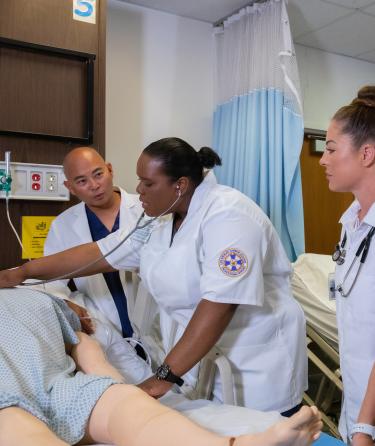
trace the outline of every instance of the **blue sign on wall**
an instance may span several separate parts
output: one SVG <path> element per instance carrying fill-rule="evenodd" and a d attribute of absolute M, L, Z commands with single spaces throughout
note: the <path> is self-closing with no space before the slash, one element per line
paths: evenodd
<path fill-rule="evenodd" d="M 97 0 L 73 0 L 73 19 L 76 20 L 94 24 L 96 23 L 96 4 Z"/>

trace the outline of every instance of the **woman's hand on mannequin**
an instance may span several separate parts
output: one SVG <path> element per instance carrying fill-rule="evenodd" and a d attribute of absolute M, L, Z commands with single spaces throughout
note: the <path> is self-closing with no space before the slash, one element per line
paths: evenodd
<path fill-rule="evenodd" d="M 16 286 L 23 282 L 25 280 L 25 276 L 22 267 L 17 267 L 19 268 L 16 268 L 5 270 L 0 271 L 0 288 L 8 288 Z"/>
<path fill-rule="evenodd" d="M 223 333 L 230 322 L 235 312 L 238 305 L 232 304 L 217 303 L 202 299 L 194 313 L 183 335 L 174 347 L 165 358 L 165 362 L 170 366 L 174 374 L 181 377 L 195 365 L 208 353 L 218 340 Z M 173 384 L 163 380 L 159 380 L 154 376 L 137 385 L 152 397 L 159 398 L 170 390 Z"/>
<path fill-rule="evenodd" d="M 181 376 L 189 370 L 207 354 L 215 344 L 225 330 L 231 319 L 238 305 L 216 303 L 202 299 L 197 308 L 184 333 L 180 340 L 167 356 L 165 362 L 172 367 L 173 372 L 179 376 Z M 151 396 L 155 398 L 159 398 L 169 391 L 174 384 L 164 380 L 159 380 L 154 376 L 137 385 L 143 390 Z"/>
<path fill-rule="evenodd" d="M 71 248 L 67 250 L 51 255 L 32 260 L 17 268 L 0 271 L 0 288 L 12 287 L 17 285 L 27 279 L 53 279 L 62 276 L 66 276 L 66 278 L 80 277 L 105 272 L 111 272 L 116 270 L 103 258 L 101 258 L 101 252 L 96 242 L 91 242 Z M 83 268 L 82 272 L 77 273 L 76 269 Z M 100 258 L 102 259 L 94 261 Z"/>
<path fill-rule="evenodd" d="M 140 388 L 148 394 L 156 399 L 161 397 L 166 393 L 172 388 L 173 384 L 164 380 L 159 380 L 154 376 L 152 376 L 138 385 L 139 389 Z"/>

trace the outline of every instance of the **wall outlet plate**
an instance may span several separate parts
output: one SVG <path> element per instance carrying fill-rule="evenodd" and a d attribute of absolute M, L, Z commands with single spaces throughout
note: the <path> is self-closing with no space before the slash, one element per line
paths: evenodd
<path fill-rule="evenodd" d="M 70 195 L 68 190 L 64 185 L 65 178 L 62 165 L 38 164 L 11 162 L 10 167 L 12 180 L 9 195 L 9 199 L 36 200 L 65 201 L 70 201 Z M 0 191 L 0 198 L 6 198 L 6 191 Z M 5 162 L 0 162 L 0 169 L 5 169 Z"/>

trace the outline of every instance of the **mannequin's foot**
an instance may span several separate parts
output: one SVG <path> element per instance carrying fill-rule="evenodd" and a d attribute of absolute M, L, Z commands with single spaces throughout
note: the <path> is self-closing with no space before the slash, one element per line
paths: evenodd
<path fill-rule="evenodd" d="M 234 441 L 233 446 L 307 446 L 319 437 L 322 426 L 320 414 L 316 407 L 303 406 L 300 411 L 291 417 L 281 421 L 271 427 L 263 433 L 252 435 L 244 435 L 239 437 Z"/>

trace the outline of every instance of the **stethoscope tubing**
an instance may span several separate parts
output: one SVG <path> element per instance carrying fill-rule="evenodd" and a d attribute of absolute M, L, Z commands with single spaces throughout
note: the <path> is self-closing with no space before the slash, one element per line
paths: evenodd
<path fill-rule="evenodd" d="M 375 232 L 375 227 L 371 227 L 371 228 L 365 237 L 361 242 L 349 267 L 345 274 L 343 279 L 340 284 L 336 286 L 335 290 L 339 292 L 342 297 L 347 297 L 350 293 L 356 282 L 362 266 L 365 262 L 367 257 L 371 242 L 373 236 Z M 351 272 L 354 265 L 360 257 L 361 256 L 358 268 L 347 292 L 344 291 L 344 285 Z M 346 241 L 347 236 L 345 232 L 344 236 L 343 241 L 340 246 L 343 251 Z M 341 255 L 335 260 L 336 264 L 337 262 L 342 256 Z"/>
<path fill-rule="evenodd" d="M 57 277 L 50 279 L 43 280 L 24 283 L 19 284 L 19 286 L 29 286 L 40 285 L 53 282 L 59 280 L 68 279 L 72 277 L 76 276 L 86 270 L 93 265 L 104 259 L 110 255 L 114 252 L 121 246 L 138 230 L 143 229 L 148 226 L 156 220 L 163 216 L 167 214 L 180 199 L 182 194 L 179 194 L 176 200 L 163 212 L 159 215 L 148 220 L 144 223 L 140 224 L 145 215 L 145 212 L 142 212 L 136 223 L 134 227 L 127 235 L 124 239 L 119 242 L 116 246 L 106 253 L 99 256 L 99 257 L 85 265 L 75 270 L 69 272 Z"/>

